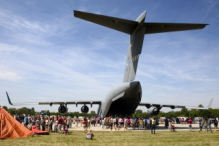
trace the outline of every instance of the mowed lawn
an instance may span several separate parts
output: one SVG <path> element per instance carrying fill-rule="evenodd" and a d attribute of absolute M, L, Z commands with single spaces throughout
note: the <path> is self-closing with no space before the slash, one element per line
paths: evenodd
<path fill-rule="evenodd" d="M 199 133 L 198 131 L 179 131 L 175 132 L 165 131 L 159 131 L 154 135 L 150 134 L 150 131 L 93 131 L 95 136 L 93 140 L 89 140 L 85 139 L 85 133 L 82 131 L 71 131 L 69 135 L 58 134 L 56 133 L 52 133 L 49 135 L 41 135 L 43 136 L 35 135 L 30 137 L 14 139 L 0 140 L 0 146 L 71 146 L 75 145 L 80 146 L 89 145 L 98 146 L 96 145 L 124 146 L 128 145 L 137 146 L 158 145 L 167 146 L 165 145 L 185 146 L 189 145 L 194 146 L 201 146 L 199 145 L 208 146 L 219 146 L 219 131 L 211 133 L 212 132 L 207 132 L 203 131 Z"/>

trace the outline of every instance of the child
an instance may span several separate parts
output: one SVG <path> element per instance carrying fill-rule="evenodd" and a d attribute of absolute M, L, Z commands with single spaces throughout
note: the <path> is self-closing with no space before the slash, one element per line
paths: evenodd
<path fill-rule="evenodd" d="M 88 130 L 86 134 L 86 139 L 91 139 L 92 140 L 94 136 L 94 134 L 90 131 L 92 130 Z"/>
<path fill-rule="evenodd" d="M 172 123 L 171 127 L 171 131 L 174 132 L 175 132 L 175 127 Z"/>
<path fill-rule="evenodd" d="M 66 135 L 68 134 L 68 126 L 67 125 L 65 126 L 64 127 L 63 133 Z"/>

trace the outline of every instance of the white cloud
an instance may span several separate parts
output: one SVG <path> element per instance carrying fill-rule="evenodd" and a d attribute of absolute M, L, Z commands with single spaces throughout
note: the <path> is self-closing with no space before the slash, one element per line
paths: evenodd
<path fill-rule="evenodd" d="M 0 80 L 7 80 L 14 81 L 20 79 L 22 78 L 20 77 L 19 76 L 17 73 L 11 71 L 3 70 L 1 67 L 0 74 Z"/>

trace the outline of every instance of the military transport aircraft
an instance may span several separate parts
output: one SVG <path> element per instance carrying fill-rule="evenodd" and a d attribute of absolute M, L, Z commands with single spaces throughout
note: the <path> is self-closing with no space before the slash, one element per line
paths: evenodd
<path fill-rule="evenodd" d="M 34 104 L 43 105 L 60 105 L 58 109 L 59 113 L 66 113 L 68 110 L 67 105 L 72 104 L 77 105 L 82 104 L 81 111 L 86 114 L 89 110 L 88 105 L 98 104 L 99 106 L 96 116 L 103 117 L 110 115 L 114 115 L 127 116 L 133 114 L 138 106 L 145 106 L 147 109 L 152 107 L 151 114 L 157 115 L 162 107 L 170 107 L 171 109 L 178 108 L 187 108 L 204 109 L 208 108 L 188 107 L 179 105 L 169 104 L 168 105 L 148 103 L 141 103 L 142 94 L 142 90 L 141 86 L 140 81 L 135 81 L 135 77 L 136 75 L 138 62 L 142 49 L 143 42 L 145 33 L 146 34 L 161 33 L 165 32 L 180 31 L 198 29 L 204 28 L 207 24 L 198 24 L 176 23 L 149 23 L 145 22 L 146 12 L 145 10 L 135 21 L 112 17 L 96 14 L 85 12 L 78 11 L 74 10 L 74 16 L 97 24 L 102 25 L 130 35 L 130 37 L 127 56 L 125 70 L 124 74 L 123 83 L 114 88 L 108 93 L 103 101 L 83 101 L 49 102 L 39 102 Z M 18 105 L 33 104 L 35 103 L 12 103 L 7 92 L 6 93 L 9 104 L 14 105 Z M 211 99 L 210 105 L 212 103 Z"/>

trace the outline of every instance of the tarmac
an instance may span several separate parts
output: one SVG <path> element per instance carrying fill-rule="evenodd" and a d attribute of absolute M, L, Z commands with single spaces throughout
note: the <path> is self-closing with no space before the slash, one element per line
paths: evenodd
<path fill-rule="evenodd" d="M 189 125 L 187 124 L 174 124 L 175 128 L 175 131 L 182 131 L 189 130 Z M 106 129 L 106 125 L 104 129 L 101 129 L 103 128 L 99 125 L 95 126 L 95 128 L 92 124 L 92 126 L 89 127 L 91 128 L 87 128 L 93 131 L 111 131 L 111 129 L 110 128 Z M 74 130 L 72 131 L 81 131 L 85 130 L 81 124 L 78 125 L 78 128 L 74 123 L 73 126 L 70 128 L 69 129 L 70 131 Z M 170 129 L 164 127 L 164 124 L 158 124 L 160 125 L 156 126 L 156 131 L 170 131 Z M 130 127 L 125 131 L 138 131 L 149 130 L 151 129 L 147 129 L 139 130 L 137 127 L 134 129 Z M 192 130 L 197 131 L 199 130 L 199 124 L 192 124 Z M 124 131 L 124 128 L 120 128 L 119 130 L 115 130 L 113 127 L 112 131 Z"/>

